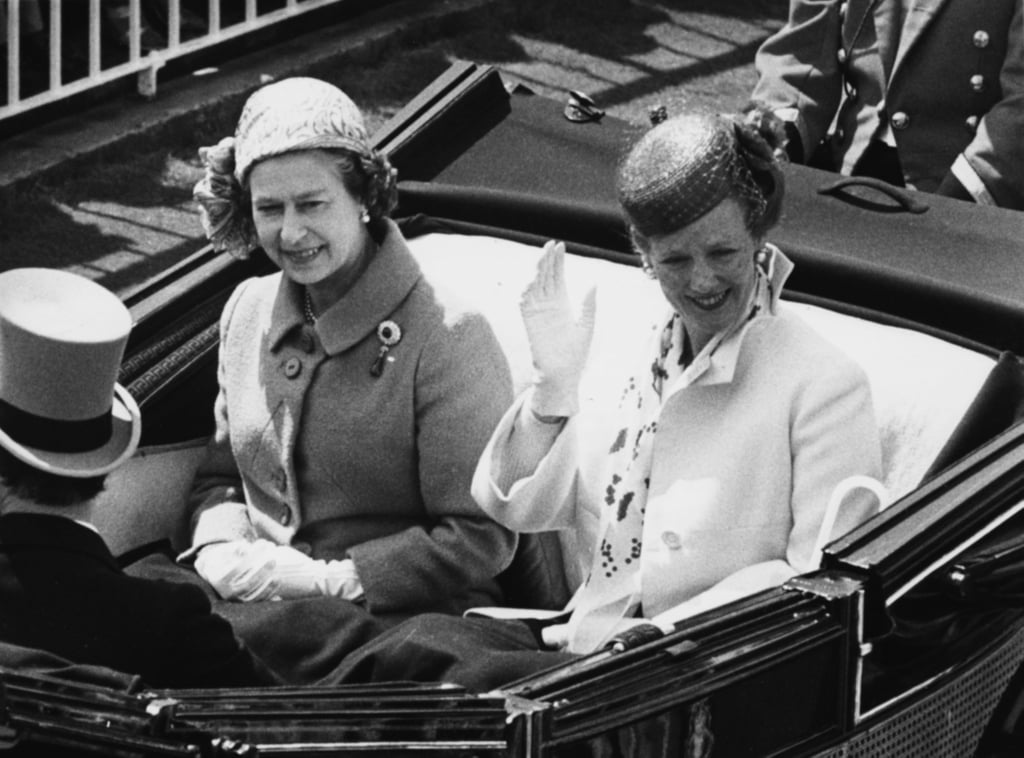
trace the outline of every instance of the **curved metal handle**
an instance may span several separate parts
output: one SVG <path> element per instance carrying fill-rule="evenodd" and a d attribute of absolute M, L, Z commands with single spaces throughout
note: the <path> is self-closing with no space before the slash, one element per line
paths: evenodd
<path fill-rule="evenodd" d="M 848 187 L 853 186 L 865 186 L 883 193 L 897 202 L 905 211 L 916 214 L 924 213 L 929 209 L 929 205 L 916 198 L 911 196 L 903 190 L 888 183 L 873 177 L 859 176 L 846 176 L 818 189 L 818 194 L 827 194 L 835 196 Z"/>

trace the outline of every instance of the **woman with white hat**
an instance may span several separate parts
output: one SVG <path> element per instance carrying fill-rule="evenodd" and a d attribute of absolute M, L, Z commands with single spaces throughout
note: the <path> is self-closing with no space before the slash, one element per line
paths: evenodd
<path fill-rule="evenodd" d="M 70 273 L 36 267 L 0 272 L 0 607 L 0 641 L 48 651 L 75 663 L 100 665 L 141 676 L 147 685 L 169 687 L 268 685 L 279 681 L 237 641 L 228 622 L 212 614 L 206 595 L 195 587 L 127 577 L 92 524 L 96 496 L 102 491 L 105 477 L 133 455 L 140 439 L 141 421 L 137 404 L 116 379 L 131 326 L 130 314 L 117 297 L 97 283 Z"/>
<path fill-rule="evenodd" d="M 213 246 L 242 257 L 259 245 L 281 271 L 243 282 L 233 293 L 222 314 L 216 429 L 191 496 L 192 548 L 185 554 L 222 597 L 245 602 L 327 595 L 378 617 L 398 618 L 426 610 L 455 613 L 477 604 L 501 602 L 495 576 L 510 562 L 515 535 L 486 516 L 468 493 L 472 471 L 491 430 L 511 401 L 511 379 L 506 359 L 487 321 L 454 293 L 433 285 L 420 270 L 396 224 L 388 216 L 396 203 L 395 170 L 371 145 L 359 110 L 341 90 L 321 80 L 294 77 L 258 89 L 246 102 L 233 137 L 201 152 L 208 173 L 195 189 Z"/>

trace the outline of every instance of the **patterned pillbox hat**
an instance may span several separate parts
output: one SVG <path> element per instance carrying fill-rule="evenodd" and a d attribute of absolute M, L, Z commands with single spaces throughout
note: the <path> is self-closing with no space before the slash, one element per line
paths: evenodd
<path fill-rule="evenodd" d="M 661 122 L 640 138 L 619 167 L 617 190 L 620 203 L 634 231 L 643 237 L 659 236 L 673 232 L 697 220 L 729 196 L 745 202 L 748 223 L 755 233 L 762 234 L 778 220 L 785 181 L 780 167 L 785 157 L 783 146 L 784 134 L 778 121 L 762 107 L 753 106 L 741 117 L 696 112 L 678 116 Z"/>
<path fill-rule="evenodd" d="M 656 236 L 673 232 L 697 220 L 721 202 L 730 191 L 739 171 L 733 126 L 730 121 L 712 114 L 697 113 L 678 116 L 660 123 L 645 134 L 631 150 L 620 167 L 617 187 L 619 200 L 635 230 L 645 237 Z"/>

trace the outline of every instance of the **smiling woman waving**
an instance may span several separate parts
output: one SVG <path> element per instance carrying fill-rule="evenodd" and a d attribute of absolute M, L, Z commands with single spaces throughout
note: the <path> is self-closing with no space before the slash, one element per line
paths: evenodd
<path fill-rule="evenodd" d="M 592 651 L 618 632 L 649 618 L 666 624 L 816 568 L 822 543 L 863 521 L 877 507 L 876 495 L 855 489 L 830 512 L 829 503 L 843 480 L 866 482 L 881 475 L 880 443 L 868 383 L 861 368 L 784 307 L 778 298 L 793 264 L 765 238 L 779 217 L 784 192 L 780 130 L 768 113 L 754 110 L 744 118 L 698 113 L 684 114 L 658 124 L 637 141 L 619 167 L 617 193 L 644 270 L 659 282 L 667 306 L 622 390 L 618 407 L 600 411 L 614 416 L 614 436 L 604 448 L 584 447 L 578 438 L 578 388 L 593 328 L 595 302 L 586 299 L 578 319 L 570 306 L 563 271 L 564 246 L 550 242 L 521 304 L 536 371 L 535 382 L 505 416 L 481 459 L 473 490 L 484 509 L 508 527 L 522 531 L 563 530 L 591 551 L 571 554 L 567 573 L 581 578 L 567 622 L 543 630 L 548 645 L 578 653 Z M 581 455 L 605 454 L 600 480 L 588 481 L 579 474 Z"/>

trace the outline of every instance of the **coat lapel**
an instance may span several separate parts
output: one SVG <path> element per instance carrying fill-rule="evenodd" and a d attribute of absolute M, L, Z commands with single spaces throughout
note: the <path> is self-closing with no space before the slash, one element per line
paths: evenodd
<path fill-rule="evenodd" d="M 902 63 L 906 58 L 912 48 L 923 35 L 927 28 L 938 14 L 941 8 L 948 0 L 914 0 L 903 21 L 902 32 L 898 35 L 899 43 L 889 76 L 890 81 L 896 76 Z M 876 25 L 882 12 L 879 8 L 876 12 Z M 879 29 L 879 40 L 884 39 Z M 892 20 L 892 13 L 887 16 Z M 883 60 L 889 59 L 883 55 Z"/>
<path fill-rule="evenodd" d="M 900 24 L 902 20 L 901 8 L 902 2 L 891 0 L 881 0 L 872 3 L 870 9 L 865 9 L 865 13 L 872 13 L 879 56 L 886 81 L 890 79 L 898 52 L 900 37 Z"/>

